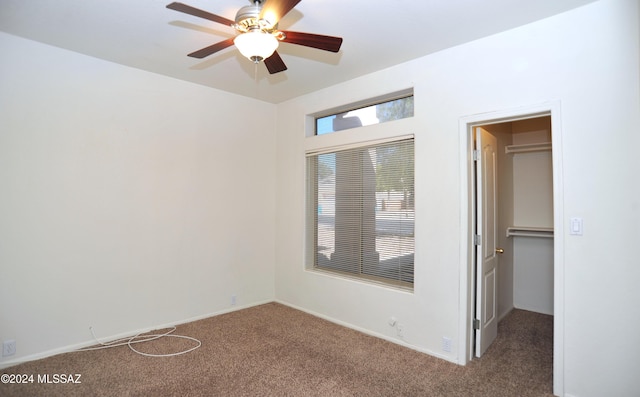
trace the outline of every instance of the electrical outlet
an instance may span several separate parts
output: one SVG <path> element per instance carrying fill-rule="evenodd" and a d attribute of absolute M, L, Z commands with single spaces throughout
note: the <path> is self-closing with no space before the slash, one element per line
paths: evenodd
<path fill-rule="evenodd" d="M 236 295 L 232 295 L 231 298 L 231 305 L 236 305 L 237 301 L 237 299 Z"/>
<path fill-rule="evenodd" d="M 3 357 L 12 356 L 16 354 L 16 341 L 14 340 L 7 340 L 3 342 L 3 346 L 2 355 Z"/>
<path fill-rule="evenodd" d="M 452 348 L 452 343 L 451 339 L 447 337 L 443 337 L 442 340 L 442 350 L 446 352 L 451 352 Z"/>
<path fill-rule="evenodd" d="M 397 336 L 401 338 L 405 337 L 404 336 L 404 330 L 405 332 L 404 326 L 403 324 L 397 323 L 396 328 Z"/>

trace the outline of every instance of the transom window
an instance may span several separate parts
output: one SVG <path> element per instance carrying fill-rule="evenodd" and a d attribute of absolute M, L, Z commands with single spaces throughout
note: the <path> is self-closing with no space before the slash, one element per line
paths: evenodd
<path fill-rule="evenodd" d="M 315 131 L 316 135 L 320 135 L 352 128 L 387 122 L 404 118 L 413 117 L 414 113 L 413 95 L 408 95 L 392 100 L 387 100 L 383 102 L 350 110 L 345 112 L 338 113 L 316 118 L 316 127 Z"/>

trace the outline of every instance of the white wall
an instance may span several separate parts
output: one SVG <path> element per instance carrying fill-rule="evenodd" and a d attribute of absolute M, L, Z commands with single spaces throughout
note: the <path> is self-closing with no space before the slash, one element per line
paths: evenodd
<path fill-rule="evenodd" d="M 16 339 L 18 355 L 0 359 L 0 365 L 51 353 L 91 341 L 89 326 L 102 338 L 203 316 L 274 299 L 275 106 L 133 69 L 0 33 L 0 168 L 0 340 Z M 243 120 L 246 108 L 263 121 L 259 133 Z M 231 294 L 237 295 L 237 306 L 231 307 Z"/>
<path fill-rule="evenodd" d="M 564 367 L 557 374 L 567 396 L 627 396 L 640 391 L 640 344 L 636 335 L 639 328 L 640 272 L 635 248 L 640 230 L 639 144 L 640 106 L 638 1 L 605 0 L 514 30 L 453 48 L 283 103 L 278 106 L 278 181 L 276 259 L 276 297 L 281 301 L 380 336 L 396 338 L 386 321 L 392 314 L 405 324 L 405 343 L 455 362 L 461 359 L 459 327 L 461 305 L 460 278 L 462 240 L 460 234 L 462 201 L 459 121 L 462 117 L 558 100 L 561 105 L 562 174 L 565 232 L 569 216 L 583 217 L 585 230 L 583 237 L 564 235 L 562 291 L 565 311 L 557 312 L 564 329 Z M 397 123 L 398 133 L 416 133 L 416 263 L 415 292 L 409 293 L 333 278 L 303 270 L 305 115 L 411 86 L 415 89 L 415 118 Z M 442 336 L 453 338 L 453 352 L 442 352 Z M 363 138 L 378 131 L 365 126 Z"/>
<path fill-rule="evenodd" d="M 514 291 L 513 303 L 516 308 L 547 314 L 554 314 L 554 242 L 553 238 L 513 236 Z M 513 200 L 514 204 L 513 225 L 522 226 L 550 228 L 554 227 L 552 151 L 547 151 L 511 153 L 513 168 Z M 530 119 L 513 123 L 512 143 L 516 145 L 552 142 L 551 121 L 548 117 L 543 119 Z"/>

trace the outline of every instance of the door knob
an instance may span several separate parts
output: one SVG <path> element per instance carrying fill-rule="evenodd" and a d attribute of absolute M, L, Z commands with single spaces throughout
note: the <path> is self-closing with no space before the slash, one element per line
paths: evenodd
<path fill-rule="evenodd" d="M 504 249 L 500 248 L 496 248 L 495 251 L 495 252 L 499 254 L 503 254 L 504 253 Z"/>

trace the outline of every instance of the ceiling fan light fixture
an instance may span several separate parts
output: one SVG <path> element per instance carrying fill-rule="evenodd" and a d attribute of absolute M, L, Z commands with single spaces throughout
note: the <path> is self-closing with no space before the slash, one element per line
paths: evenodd
<path fill-rule="evenodd" d="M 234 39 L 234 43 L 242 55 L 256 63 L 268 58 L 274 53 L 278 46 L 279 42 L 272 34 L 266 33 L 259 30 L 254 30 L 239 35 Z"/>

